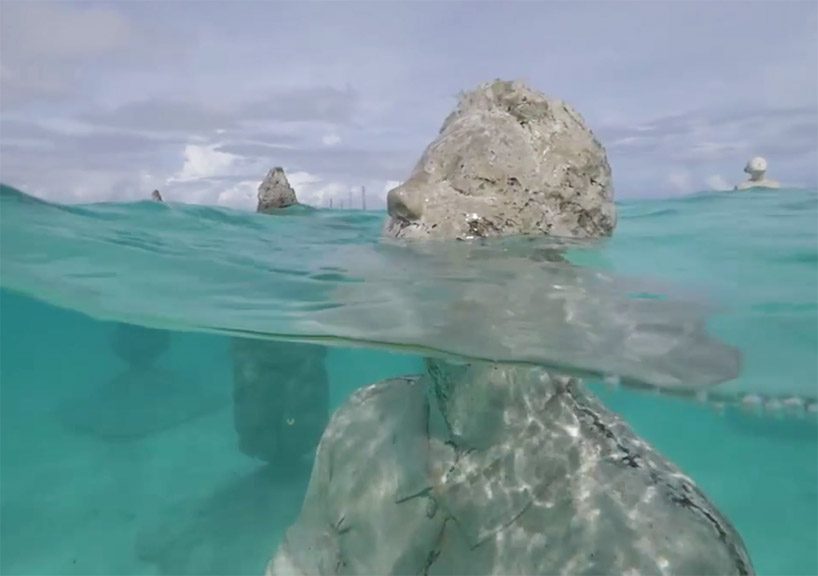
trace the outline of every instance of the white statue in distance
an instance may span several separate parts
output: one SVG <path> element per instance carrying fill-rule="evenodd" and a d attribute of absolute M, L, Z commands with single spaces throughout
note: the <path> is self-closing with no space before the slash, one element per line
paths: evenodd
<path fill-rule="evenodd" d="M 766 178 L 767 162 L 763 157 L 755 157 L 749 160 L 744 170 L 749 176 L 747 180 L 735 186 L 735 190 L 744 190 L 754 188 L 763 188 L 776 189 L 780 188 L 779 182 Z"/>

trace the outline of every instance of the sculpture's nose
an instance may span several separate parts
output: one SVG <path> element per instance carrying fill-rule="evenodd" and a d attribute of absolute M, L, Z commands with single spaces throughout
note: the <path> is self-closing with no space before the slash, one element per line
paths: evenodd
<path fill-rule="evenodd" d="M 404 185 L 393 189 L 387 194 L 387 206 L 389 215 L 395 218 L 399 218 L 405 220 L 415 220 L 421 217 L 423 209 L 423 202 L 418 193 L 411 188 Z"/>

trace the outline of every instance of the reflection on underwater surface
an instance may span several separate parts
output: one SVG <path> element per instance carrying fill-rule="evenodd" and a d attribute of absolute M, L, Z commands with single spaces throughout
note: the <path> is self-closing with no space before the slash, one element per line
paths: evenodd
<path fill-rule="evenodd" d="M 815 399 L 818 368 L 815 363 L 818 275 L 816 256 L 818 206 L 815 191 L 756 192 L 622 203 L 617 236 L 600 244 L 542 238 L 513 238 L 488 242 L 418 243 L 406 248 L 378 241 L 382 214 L 316 211 L 273 218 L 203 207 L 151 203 L 62 206 L 48 204 L 1 186 L 3 287 L 94 316 L 167 328 L 395 349 L 404 352 L 509 362 L 530 362 L 586 376 L 616 374 L 626 383 L 688 394 L 732 379 L 721 392 Z M 780 378 L 781 365 L 789 366 L 790 377 Z"/>
<path fill-rule="evenodd" d="M 617 373 L 665 391 L 660 395 L 616 389 L 591 381 L 589 387 L 695 481 L 740 531 L 760 574 L 801 574 L 818 572 L 814 551 L 818 532 L 818 425 L 808 409 L 816 395 L 816 206 L 813 193 L 798 192 L 786 200 L 750 193 L 741 205 L 726 196 L 623 205 L 621 231 L 603 247 L 567 245 L 571 265 L 553 257 L 554 247 L 531 241 L 461 245 L 431 256 L 421 245 L 410 252 L 389 244 L 372 248 L 381 216 L 316 214 L 274 220 L 204 208 L 148 205 L 53 207 L 25 197 L 3 195 L 2 228 L 3 288 L 0 297 L 0 457 L 0 572 L 11 574 L 183 574 L 262 573 L 283 533 L 298 514 L 312 461 L 294 439 L 303 407 L 280 411 L 273 433 L 261 426 L 258 448 L 243 447 L 235 396 L 253 385 L 254 363 L 237 360 L 237 348 L 277 350 L 281 387 L 260 390 L 263 397 L 291 400 L 300 380 L 325 383 L 326 398 L 307 395 L 306 404 L 317 416 L 337 408 L 353 390 L 389 377 L 422 372 L 427 352 L 455 361 L 454 353 L 504 360 L 531 359 L 589 375 Z M 729 405 L 718 410 L 719 393 L 729 401 L 755 394 L 805 400 L 799 416 L 784 407 L 758 414 Z M 278 326 L 293 337 L 322 333 L 332 348 L 234 338 L 266 326 Z M 116 321 L 153 319 L 165 332 L 98 320 L 45 304 L 43 300 Z M 321 369 L 305 375 L 297 357 L 322 356 Z M 731 362 L 736 347 L 743 357 L 742 374 L 731 382 Z M 694 391 L 682 400 L 666 394 L 692 382 Z M 704 386 L 711 392 L 707 404 L 695 403 L 695 390 Z M 209 321 L 234 337 L 199 332 Z M 278 445 L 292 447 L 282 467 Z M 406 351 L 396 355 L 373 347 Z M 724 227 L 726 214 L 736 227 Z M 511 277 L 518 290 L 506 290 Z"/>

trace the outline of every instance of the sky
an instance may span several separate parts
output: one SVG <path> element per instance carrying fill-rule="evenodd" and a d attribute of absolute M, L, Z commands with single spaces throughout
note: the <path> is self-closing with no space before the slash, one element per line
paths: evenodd
<path fill-rule="evenodd" d="M 524 81 L 544 93 L 573 104 L 608 151 L 617 198 L 665 197 L 728 187 L 745 178 L 742 169 L 752 155 L 766 156 L 771 177 L 798 188 L 818 185 L 818 3 L 770 1 L 590 2 L 176 2 L 139 1 L 55 3 L 3 0 L 0 4 L 0 181 L 54 202 L 83 202 L 145 199 L 158 187 L 167 200 L 254 209 L 258 184 L 271 167 L 283 166 L 301 201 L 319 206 L 360 203 L 360 187 L 365 186 L 368 208 L 383 208 L 387 190 L 405 180 L 463 91 L 495 78 Z"/>

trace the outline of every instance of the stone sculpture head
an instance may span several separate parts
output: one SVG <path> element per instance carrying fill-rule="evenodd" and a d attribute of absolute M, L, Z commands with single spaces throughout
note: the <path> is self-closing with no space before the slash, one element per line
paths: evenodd
<path fill-rule="evenodd" d="M 610 235 L 616 223 L 610 168 L 603 148 L 575 111 L 563 102 L 548 98 L 521 83 L 497 80 L 462 95 L 458 107 L 445 121 L 438 137 L 427 148 L 407 181 L 389 192 L 387 199 L 389 218 L 385 226 L 384 235 L 399 238 L 462 239 L 523 234 L 586 238 Z"/>
<path fill-rule="evenodd" d="M 756 181 L 764 179 L 767 169 L 767 161 L 762 157 L 754 157 L 748 161 L 744 169 L 744 172 L 750 175 L 750 180 Z"/>

